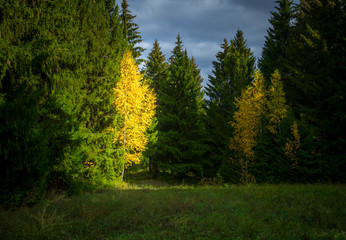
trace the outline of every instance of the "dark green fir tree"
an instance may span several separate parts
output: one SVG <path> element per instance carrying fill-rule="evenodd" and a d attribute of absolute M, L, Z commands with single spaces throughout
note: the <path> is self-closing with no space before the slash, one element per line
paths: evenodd
<path fill-rule="evenodd" d="M 235 109 L 234 103 L 235 99 L 241 95 L 241 91 L 252 81 L 253 77 L 255 60 L 250 50 L 246 45 L 242 30 L 238 30 L 233 40 L 228 44 L 227 40 L 221 45 L 222 51 L 218 52 L 216 56 L 217 61 L 213 61 L 213 75 L 209 75 L 209 82 L 206 88 L 207 101 L 206 108 L 206 126 L 208 134 L 208 145 L 209 147 L 208 156 L 203 163 L 204 174 L 208 177 L 214 176 L 220 171 L 226 181 L 238 182 L 238 178 L 237 173 L 239 169 L 230 162 L 231 152 L 229 148 L 229 140 L 232 135 L 232 130 L 229 123 L 232 119 Z"/>
<path fill-rule="evenodd" d="M 161 93 L 161 89 L 163 85 L 167 81 L 168 73 L 168 65 L 159 45 L 158 39 L 154 41 L 153 47 L 151 51 L 148 55 L 148 59 L 146 63 L 145 79 L 149 82 L 151 87 L 156 94 L 157 98 L 157 106 L 161 105 L 160 104 Z M 160 114 L 160 111 L 156 111 L 156 115 L 154 120 L 153 125 L 150 130 L 150 135 L 151 134 L 147 149 L 145 155 L 149 160 L 149 169 L 151 174 L 153 178 L 156 178 L 158 174 L 158 163 L 160 160 L 157 153 L 157 136 L 158 132 L 157 125 L 158 124 L 157 120 Z M 159 107 L 156 108 L 159 109 Z"/>
<path fill-rule="evenodd" d="M 132 15 L 130 10 L 129 9 L 129 5 L 126 0 L 122 0 L 121 7 L 122 5 L 122 13 L 121 15 L 124 32 L 124 34 L 127 38 L 128 43 L 130 46 L 134 57 L 137 59 L 141 56 L 141 53 L 145 50 L 141 47 L 135 45 L 142 42 L 142 37 L 140 36 L 140 32 L 138 31 L 139 27 L 133 20 L 137 17 L 134 15 Z M 139 60 L 140 62 L 143 60 Z"/>
<path fill-rule="evenodd" d="M 271 13 L 272 17 L 268 20 L 271 26 L 267 31 L 267 36 L 265 37 L 265 41 L 264 46 L 262 50 L 262 54 L 258 64 L 261 71 L 268 85 L 270 82 L 271 74 L 273 74 L 275 70 L 279 70 L 280 74 L 283 76 L 289 73 L 286 64 L 288 52 L 289 45 L 289 41 L 292 36 L 292 28 L 294 13 L 294 8 L 292 0 L 278 0 L 274 2 L 278 5 L 275 7 L 276 11 Z"/>
<path fill-rule="evenodd" d="M 344 135 L 346 123 L 345 119 L 345 90 L 346 86 L 345 59 L 346 52 L 345 27 L 345 1 L 337 0 L 302 0 L 299 5 L 293 39 L 290 46 L 289 57 L 289 67 L 292 73 L 289 79 L 293 92 L 288 92 L 292 107 L 304 133 L 301 142 L 311 144 L 302 146 L 301 151 L 301 161 L 297 166 L 302 181 L 345 181 L 345 152 L 344 148 L 346 140 Z"/>
<path fill-rule="evenodd" d="M 181 178 L 188 176 L 200 176 L 201 172 L 201 161 L 205 151 L 205 146 L 203 142 L 204 133 L 201 118 L 202 110 L 200 106 L 201 87 L 200 76 L 196 76 L 196 69 L 191 63 L 192 60 L 188 58 L 187 52 L 183 50 L 183 45 L 180 36 L 178 34 L 176 45 L 172 52 L 173 54 L 170 59 L 169 72 L 168 78 L 161 86 L 158 110 L 159 111 L 158 120 L 158 127 L 159 131 L 158 138 L 158 150 L 159 168 Z"/>

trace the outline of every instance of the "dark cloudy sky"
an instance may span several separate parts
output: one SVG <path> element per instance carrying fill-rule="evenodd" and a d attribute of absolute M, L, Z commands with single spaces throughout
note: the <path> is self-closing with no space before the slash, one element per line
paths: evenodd
<path fill-rule="evenodd" d="M 249 46 L 257 59 L 261 56 L 261 50 L 265 39 L 266 31 L 270 25 L 268 20 L 271 16 L 270 12 L 274 10 L 275 0 L 128 0 L 132 14 L 136 16 L 135 21 L 139 26 L 139 30 L 143 39 L 141 46 L 147 49 L 143 54 L 143 58 L 146 58 L 152 47 L 153 42 L 157 39 L 167 60 L 171 56 L 171 52 L 175 45 L 177 33 L 180 33 L 184 45 L 188 52 L 188 55 L 194 57 L 199 67 L 206 82 L 208 74 L 211 74 L 212 64 L 224 38 L 232 40 L 238 28 L 242 30 Z"/>

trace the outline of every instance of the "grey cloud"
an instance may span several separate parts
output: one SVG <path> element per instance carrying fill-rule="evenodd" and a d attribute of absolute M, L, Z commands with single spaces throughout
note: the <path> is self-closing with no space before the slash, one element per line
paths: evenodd
<path fill-rule="evenodd" d="M 152 47 L 153 42 L 158 39 L 163 52 L 169 59 L 178 32 L 180 33 L 185 47 L 187 48 L 189 56 L 193 56 L 201 69 L 203 77 L 207 80 L 207 75 L 211 73 L 211 66 L 216 54 L 220 49 L 219 45 L 222 43 L 224 38 L 231 40 L 238 29 L 243 30 L 248 45 L 252 50 L 256 57 L 260 57 L 266 31 L 269 26 L 270 11 L 274 11 L 274 0 L 127 0 L 130 5 L 130 10 L 137 16 L 135 22 L 140 26 L 139 30 L 143 39 L 142 46 L 148 49 L 143 55 L 145 58 Z"/>

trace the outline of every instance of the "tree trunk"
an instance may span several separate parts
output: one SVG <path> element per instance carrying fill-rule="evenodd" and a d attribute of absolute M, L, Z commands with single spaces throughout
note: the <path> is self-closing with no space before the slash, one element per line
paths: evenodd
<path fill-rule="evenodd" d="M 124 153 L 124 161 L 122 167 L 122 172 L 121 181 L 123 181 L 124 177 L 125 166 L 126 158 L 126 115 L 125 113 L 124 122 L 124 133 L 123 131 L 124 137 L 123 143 Z"/>

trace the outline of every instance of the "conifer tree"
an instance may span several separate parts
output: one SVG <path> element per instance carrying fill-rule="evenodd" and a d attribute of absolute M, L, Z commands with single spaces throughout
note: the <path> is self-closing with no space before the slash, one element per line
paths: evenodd
<path fill-rule="evenodd" d="M 115 100 L 114 103 L 118 112 L 120 113 L 121 118 L 115 131 L 117 135 L 116 136 L 115 141 L 119 142 L 123 149 L 122 177 L 121 177 L 123 181 L 124 171 L 126 166 L 139 163 L 141 159 L 141 156 L 145 148 L 148 141 L 148 136 L 146 132 L 152 123 L 152 120 L 155 115 L 155 103 L 156 99 L 155 95 L 146 83 L 143 82 L 143 77 L 140 73 L 130 51 L 126 51 L 121 62 L 120 71 L 121 69 L 121 76 L 114 89 Z"/>
<path fill-rule="evenodd" d="M 289 177 L 291 173 L 291 161 L 286 158 L 288 150 L 283 150 L 287 144 L 286 136 L 291 136 L 291 130 L 283 123 L 284 119 L 287 123 L 288 109 L 286 103 L 285 94 L 283 90 L 281 78 L 277 70 L 272 74 L 270 88 L 265 85 L 265 81 L 262 74 L 258 71 L 255 75 L 255 80 L 252 85 L 248 87 L 236 101 L 237 111 L 235 112 L 234 119 L 231 123 L 234 128 L 234 135 L 231 139 L 230 148 L 235 152 L 233 161 L 239 161 L 241 168 L 241 175 L 240 182 L 245 183 L 255 181 L 263 182 L 274 181 L 280 182 L 290 180 Z M 294 148 L 295 154 L 298 148 L 290 142 L 289 147 Z"/>
<path fill-rule="evenodd" d="M 268 128 L 269 132 L 273 134 L 277 134 L 280 130 L 280 124 L 285 117 L 286 119 L 288 108 L 286 104 L 286 102 L 285 93 L 283 89 L 283 86 L 280 74 L 278 70 L 275 70 L 271 77 L 271 84 L 267 92 L 268 95 L 267 100 L 267 110 L 266 117 L 268 120 Z"/>
<path fill-rule="evenodd" d="M 77 102 L 81 105 L 76 120 L 79 126 L 74 133 L 74 138 L 78 139 L 80 143 L 78 147 L 68 152 L 60 169 L 68 176 L 68 184 L 71 185 L 81 182 L 88 188 L 102 184 L 112 184 L 120 174 L 122 167 L 120 163 L 121 155 L 121 147 L 113 142 L 113 136 L 107 129 L 116 127 L 118 115 L 113 104 L 114 98 L 112 90 L 120 76 L 120 62 L 124 49 L 127 45 L 125 36 L 123 34 L 121 20 L 119 13 L 119 7 L 106 1 L 95 2 L 87 1 L 80 5 L 81 12 L 80 41 L 86 43 L 80 54 L 83 56 L 81 63 L 83 70 L 80 77 L 82 81 L 81 90 L 84 92 Z"/>
<path fill-rule="evenodd" d="M 167 81 L 168 73 L 168 65 L 159 45 L 158 40 L 155 40 L 153 47 L 151 51 L 148 55 L 148 59 L 146 62 L 146 68 L 145 77 L 147 81 L 156 94 L 157 98 L 157 105 L 159 109 L 161 95 L 161 89 L 163 84 Z M 160 112 L 156 111 L 156 115 L 153 121 L 153 126 L 151 126 L 151 138 L 148 144 L 148 149 L 145 154 L 149 159 L 149 168 L 151 173 L 154 178 L 156 178 L 158 174 L 158 163 L 161 159 L 158 159 L 157 150 L 157 140 L 158 129 L 157 124 L 158 124 L 157 120 L 159 117 L 159 113 Z"/>
<path fill-rule="evenodd" d="M 0 80 L 0 143 L 1 147 L 0 154 L 1 169 L 0 180 L 2 187 L 0 194 L 0 203 L 6 205 L 31 204 L 41 197 L 44 191 L 48 186 L 54 167 L 60 163 L 64 157 L 66 149 L 76 143 L 71 136 L 71 131 L 74 127 L 78 128 L 72 116 L 80 105 L 78 103 L 74 105 L 69 101 L 76 100 L 80 95 L 80 80 L 75 72 L 80 66 L 78 54 L 82 47 L 78 39 L 79 31 L 77 21 L 79 15 L 75 11 L 77 7 L 77 2 L 62 3 L 30 2 L 17 0 L 1 4 L 0 37 L 0 65 L 1 69 Z"/>
<path fill-rule="evenodd" d="M 153 42 L 153 47 L 151 51 L 148 55 L 148 59 L 146 62 L 146 68 L 145 77 L 150 84 L 151 86 L 154 90 L 156 94 L 159 94 L 160 89 L 160 85 L 166 80 L 168 74 L 167 69 L 168 69 L 168 65 L 159 45 L 159 44 L 158 40 L 155 40 L 154 44 Z"/>
<path fill-rule="evenodd" d="M 254 163 L 250 167 L 250 171 L 255 177 L 257 182 L 279 182 L 292 181 L 292 177 L 293 173 L 288 160 L 283 149 L 288 135 L 291 135 L 290 129 L 290 125 L 292 121 L 291 112 L 286 103 L 286 99 L 280 74 L 277 69 L 271 76 L 270 82 L 269 86 L 266 86 L 265 106 L 263 115 L 261 118 L 261 135 L 256 140 L 256 145 L 254 148 L 255 155 L 254 156 Z"/>
<path fill-rule="evenodd" d="M 180 36 L 178 34 L 176 45 L 172 52 L 173 54 L 170 59 L 169 74 L 168 78 L 162 86 L 160 95 L 159 104 L 158 127 L 159 131 L 158 138 L 158 151 L 159 167 L 164 170 L 168 170 L 173 174 L 182 177 L 189 175 L 199 176 L 201 173 L 201 159 L 204 153 L 205 149 L 203 142 L 203 128 L 201 120 L 201 110 L 199 107 L 199 100 L 201 93 L 200 77 L 195 77 L 195 69 L 191 64 L 191 59 L 188 59 L 187 52 L 182 49 L 183 45 Z"/>
<path fill-rule="evenodd" d="M 229 161 L 231 154 L 228 142 L 232 135 L 232 127 L 228 124 L 233 118 L 235 107 L 234 102 L 236 97 L 240 96 L 242 90 L 251 83 L 254 70 L 254 58 L 249 48 L 247 48 L 242 30 L 238 30 L 234 38 L 229 45 L 226 38 L 221 46 L 222 50 L 216 55 L 217 61 L 213 61 L 213 75 L 209 76 L 209 82 L 206 88 L 206 94 L 208 98 L 206 110 L 207 115 L 206 120 L 206 125 L 209 137 L 208 144 L 210 148 L 208 155 L 204 164 L 205 173 L 210 177 L 218 172 L 221 166 L 222 174 L 226 181 L 237 181 L 235 174 L 237 166 L 229 167 L 233 164 Z"/>
<path fill-rule="evenodd" d="M 130 10 L 129 9 L 129 5 L 126 0 L 122 0 L 121 7 L 122 5 L 122 15 L 121 13 L 122 22 L 124 30 L 124 34 L 127 38 L 128 43 L 131 47 L 132 53 L 135 58 L 139 58 L 144 49 L 142 48 L 135 45 L 141 42 L 142 42 L 142 37 L 140 36 L 140 32 L 138 31 L 139 27 L 134 21 L 134 20 L 136 16 L 132 15 Z"/>
<path fill-rule="evenodd" d="M 284 75 L 288 73 L 288 70 L 286 64 L 286 59 L 288 55 L 289 40 L 292 36 L 292 26 L 294 12 L 293 8 L 293 4 L 292 0 L 278 0 L 274 2 L 278 5 L 275 7 L 276 11 L 271 13 L 272 17 L 268 20 L 271 25 L 271 27 L 267 30 L 267 34 L 263 49 L 261 58 L 259 60 L 259 67 L 265 78 L 269 81 L 271 75 L 276 69 L 279 70 L 280 74 Z"/>
<path fill-rule="evenodd" d="M 305 151 L 304 158 L 300 162 L 300 166 L 305 168 L 305 174 L 301 174 L 301 178 L 308 178 L 312 180 L 323 179 L 332 181 L 345 180 L 341 172 L 345 171 L 345 165 L 344 151 L 342 146 L 345 142 L 345 136 L 341 134 L 345 131 L 345 90 L 345 48 L 345 2 L 338 0 L 302 0 L 299 6 L 294 29 L 294 35 L 290 47 L 288 63 L 292 73 L 288 80 L 293 89 L 289 93 L 290 103 L 297 117 L 298 125 L 305 125 L 301 130 L 301 151 Z M 304 143 L 311 142 L 309 146 Z"/>
<path fill-rule="evenodd" d="M 247 87 L 247 89 L 243 91 L 241 97 L 236 99 L 236 106 L 238 110 L 235 112 L 234 119 L 231 123 L 234 129 L 234 135 L 231 139 L 230 143 L 230 147 L 235 153 L 235 157 L 232 161 L 239 161 L 242 169 L 240 182 L 245 183 L 254 182 L 255 180 L 253 175 L 248 171 L 249 165 L 253 163 L 255 154 L 254 149 L 257 143 L 256 139 L 262 132 L 264 126 L 261 125 L 261 119 L 265 111 L 265 103 L 266 91 L 262 74 L 258 71 L 255 75 L 255 79 L 252 85 Z"/>
<path fill-rule="evenodd" d="M 11 204 L 20 204 L 23 198 L 32 203 L 36 199 L 27 196 L 40 196 L 47 187 L 67 187 L 70 192 L 78 190 L 83 184 L 90 186 L 112 180 L 117 176 L 118 169 L 117 162 L 118 147 L 114 145 L 107 128 L 113 126 L 117 117 L 113 104 L 112 88 L 118 79 L 121 53 L 126 43 L 123 32 L 119 32 L 121 25 L 118 9 L 114 1 L 73 1 L 65 2 L 29 1 L 15 0 L 1 7 L 0 34 L 0 63 L 2 70 L 0 78 L 0 98 L 1 144 L 0 159 L 2 163 L 1 182 L 3 189 L 0 202 L 6 201 Z"/>

